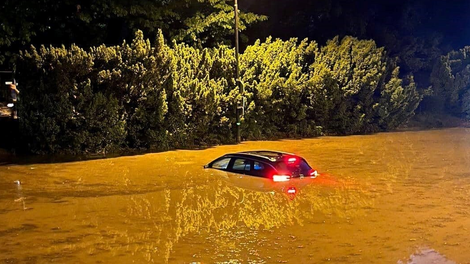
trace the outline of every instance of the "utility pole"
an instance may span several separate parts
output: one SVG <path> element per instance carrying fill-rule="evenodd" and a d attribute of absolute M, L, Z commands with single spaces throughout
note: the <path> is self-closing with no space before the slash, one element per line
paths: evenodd
<path fill-rule="evenodd" d="M 234 0 L 235 2 L 234 6 L 235 18 L 235 46 L 236 68 L 236 85 L 238 88 L 241 96 L 243 96 L 244 90 L 243 92 L 243 87 L 240 83 L 240 79 L 239 58 L 239 29 L 238 8 L 238 1 Z M 241 112 L 243 105 L 243 100 L 241 104 L 240 105 L 240 101 L 237 100 L 236 105 L 236 113 L 237 119 L 236 118 L 237 133 L 237 143 L 241 143 Z"/>

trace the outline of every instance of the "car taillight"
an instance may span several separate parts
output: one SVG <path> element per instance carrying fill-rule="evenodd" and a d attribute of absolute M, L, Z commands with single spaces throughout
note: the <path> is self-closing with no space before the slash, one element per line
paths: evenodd
<path fill-rule="evenodd" d="M 315 178 L 318 176 L 318 172 L 315 170 L 311 169 L 308 174 L 310 176 L 308 177 Z"/>
<path fill-rule="evenodd" d="M 276 182 L 283 182 L 288 181 L 290 180 L 290 176 L 288 175 L 273 175 L 272 178 L 273 176 L 273 181 Z"/>

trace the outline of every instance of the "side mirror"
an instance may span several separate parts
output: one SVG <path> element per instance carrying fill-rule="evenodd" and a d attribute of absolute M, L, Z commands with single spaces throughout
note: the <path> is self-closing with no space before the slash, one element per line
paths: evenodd
<path fill-rule="evenodd" d="M 209 168 L 209 165 L 204 165 L 203 168 L 205 169 Z"/>

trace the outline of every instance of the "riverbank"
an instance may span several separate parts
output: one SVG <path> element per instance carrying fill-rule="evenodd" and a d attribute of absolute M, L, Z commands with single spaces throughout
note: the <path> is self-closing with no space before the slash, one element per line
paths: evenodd
<path fill-rule="evenodd" d="M 13 157 L 13 154 L 5 149 L 1 149 L 0 147 L 0 166 L 3 163 L 11 161 Z"/>
<path fill-rule="evenodd" d="M 397 129 L 399 131 L 420 130 L 433 129 L 447 128 L 460 127 L 466 127 L 466 128 L 470 127 L 470 120 L 465 119 L 456 117 L 449 115 L 443 114 L 421 113 L 415 115 L 408 121 Z"/>
<path fill-rule="evenodd" d="M 160 152 L 164 152 L 165 150 L 158 151 L 146 150 L 135 150 L 127 149 L 105 154 L 88 154 L 74 155 L 66 154 L 44 155 L 17 155 L 11 151 L 12 148 L 6 147 L 4 145 L 0 145 L 0 165 L 7 163 L 23 164 L 44 163 L 56 163 L 102 159 L 119 157 L 124 156 L 132 156 Z M 394 131 L 413 131 L 439 129 L 458 127 L 470 128 L 470 121 L 465 119 L 455 117 L 447 115 L 437 114 L 418 114 Z M 211 146 L 205 145 L 207 146 L 195 146 L 186 149 L 190 150 L 199 150 L 213 147 L 218 145 Z M 337 137 L 336 135 L 326 134 L 320 137 L 330 136 Z M 295 138 L 284 138 L 282 139 L 290 140 Z M 273 140 L 283 140 L 281 139 L 270 139 Z M 9 137 L 1 137 L 5 139 Z"/>

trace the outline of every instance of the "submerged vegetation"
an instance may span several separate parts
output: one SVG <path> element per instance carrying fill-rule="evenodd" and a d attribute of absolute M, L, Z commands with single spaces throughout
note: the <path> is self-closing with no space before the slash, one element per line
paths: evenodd
<path fill-rule="evenodd" d="M 352 37 L 336 38 L 321 47 L 314 41 L 292 39 L 285 41 L 268 38 L 265 42 L 258 41 L 247 48 L 240 58 L 242 82 L 246 92 L 241 96 L 234 80 L 235 58 L 233 49 L 226 46 L 198 49 L 186 44 L 166 44 L 161 31 L 153 45 L 139 30 L 133 41 L 116 46 L 103 45 L 85 50 L 74 45 L 70 47 L 33 47 L 19 55 L 18 74 L 29 77 L 22 79 L 22 90 L 20 130 L 25 149 L 37 153 L 97 153 L 128 149 L 140 149 L 161 150 L 233 142 L 236 103 L 244 95 L 247 99 L 247 106 L 243 122 L 242 137 L 246 139 L 258 139 L 320 135 L 324 133 L 344 135 L 388 130 L 395 128 L 412 116 L 421 99 L 411 75 L 402 81 L 397 65 L 387 57 L 386 51 L 370 40 L 359 40 Z"/>

